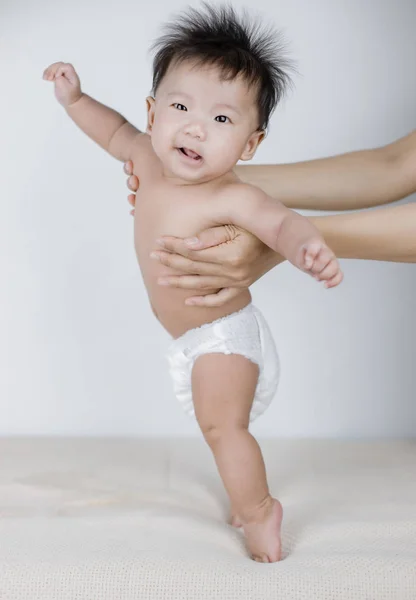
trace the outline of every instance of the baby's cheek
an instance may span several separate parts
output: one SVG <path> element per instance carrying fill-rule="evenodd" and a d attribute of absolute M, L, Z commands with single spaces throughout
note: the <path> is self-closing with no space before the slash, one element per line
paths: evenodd
<path fill-rule="evenodd" d="M 228 168 L 233 168 L 236 163 L 239 159 L 241 154 L 239 151 L 239 147 L 234 140 L 230 137 L 225 137 L 217 146 L 214 154 L 216 158 L 216 162 L 224 167 L 226 164 Z"/>
<path fill-rule="evenodd" d="M 166 129 L 158 125 L 153 128 L 151 135 L 151 140 L 153 148 L 158 156 L 161 160 L 166 153 L 169 147 L 169 138 Z"/>

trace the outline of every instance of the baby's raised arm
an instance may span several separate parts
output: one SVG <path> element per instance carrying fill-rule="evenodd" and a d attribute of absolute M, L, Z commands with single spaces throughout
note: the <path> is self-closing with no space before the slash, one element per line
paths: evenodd
<path fill-rule="evenodd" d="M 82 131 L 116 159 L 126 162 L 132 158 L 132 149 L 138 137 L 143 134 L 131 124 L 120 114 L 90 97 L 82 92 L 79 78 L 73 66 L 68 63 L 58 62 L 52 64 L 44 71 L 43 79 L 54 82 L 56 98 L 65 109 L 70 117 Z"/>
<path fill-rule="evenodd" d="M 256 187 L 248 185 L 235 184 L 226 189 L 223 198 L 220 199 L 221 217 L 223 224 L 231 223 L 251 232 L 276 252 L 280 254 L 301 270 L 309 273 L 319 281 L 325 281 L 325 287 L 334 287 L 342 281 L 343 276 L 338 262 L 332 250 L 327 246 L 323 237 L 311 221 L 275 200 Z"/>

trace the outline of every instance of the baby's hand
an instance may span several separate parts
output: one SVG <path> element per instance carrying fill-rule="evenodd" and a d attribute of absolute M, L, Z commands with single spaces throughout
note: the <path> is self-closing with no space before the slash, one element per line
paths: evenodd
<path fill-rule="evenodd" d="M 330 250 L 323 240 L 315 238 L 304 244 L 301 250 L 300 268 L 305 271 L 310 273 L 318 281 L 325 281 L 325 288 L 331 288 L 337 286 L 343 280 L 343 274 L 337 259 L 333 252 Z"/>
<path fill-rule="evenodd" d="M 49 81 L 55 81 L 55 95 L 58 101 L 62 105 L 66 108 L 80 99 L 82 95 L 79 78 L 74 68 L 71 64 L 60 62 L 56 62 L 49 66 L 43 73 L 43 79 Z"/>

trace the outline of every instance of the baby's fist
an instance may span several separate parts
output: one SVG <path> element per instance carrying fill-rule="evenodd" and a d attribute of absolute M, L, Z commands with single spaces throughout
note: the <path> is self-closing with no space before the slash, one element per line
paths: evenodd
<path fill-rule="evenodd" d="M 331 288 L 337 286 L 343 280 L 343 274 L 337 259 L 333 252 L 327 246 L 324 241 L 318 238 L 306 243 L 303 247 L 302 252 L 302 269 L 310 273 L 317 281 L 325 281 L 325 288 Z"/>
<path fill-rule="evenodd" d="M 49 81 L 54 81 L 55 85 L 55 94 L 57 99 L 65 108 L 74 103 L 83 96 L 82 95 L 79 78 L 74 68 L 71 64 L 61 62 L 57 62 L 49 66 L 43 73 L 43 79 Z"/>

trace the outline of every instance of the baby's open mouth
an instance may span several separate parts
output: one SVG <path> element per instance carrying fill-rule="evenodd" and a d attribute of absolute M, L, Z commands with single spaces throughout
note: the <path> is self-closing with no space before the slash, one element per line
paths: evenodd
<path fill-rule="evenodd" d="M 196 161 L 201 159 L 202 157 L 198 154 L 191 150 L 187 148 L 182 147 L 178 149 L 180 150 L 179 151 L 186 156 L 191 159 L 196 160 Z"/>

